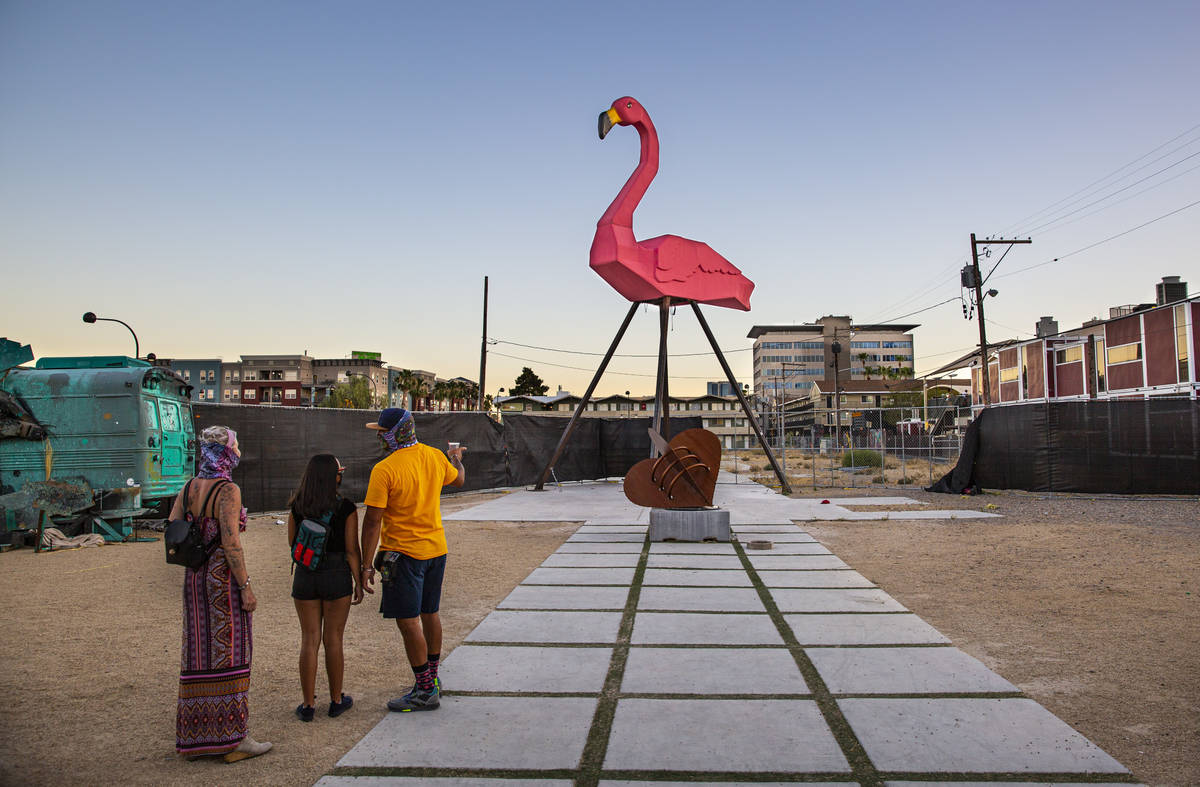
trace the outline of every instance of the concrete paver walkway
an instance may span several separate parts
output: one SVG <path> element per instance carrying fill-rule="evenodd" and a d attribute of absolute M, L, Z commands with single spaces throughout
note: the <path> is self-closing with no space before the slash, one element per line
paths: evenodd
<path fill-rule="evenodd" d="M 506 598 L 447 658 L 440 673 L 447 692 L 438 711 L 387 715 L 319 785 L 436 785 L 440 787 L 517 787 L 521 785 L 661 785 L 699 781 L 730 784 L 931 784 L 1129 783 L 1132 777 L 1118 762 L 972 657 L 787 521 L 798 510 L 778 501 L 758 500 L 759 509 L 776 507 L 770 526 L 740 520 L 734 544 L 649 543 L 634 510 L 605 527 L 592 518 Z M 765 551 L 743 549 L 748 540 L 771 540 L 776 548 Z M 546 498 L 561 494 L 553 491 L 531 504 L 553 521 Z"/>

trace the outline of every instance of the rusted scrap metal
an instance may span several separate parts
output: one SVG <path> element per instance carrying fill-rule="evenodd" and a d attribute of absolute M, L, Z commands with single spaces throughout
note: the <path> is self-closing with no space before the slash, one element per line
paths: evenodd
<path fill-rule="evenodd" d="M 46 436 L 46 430 L 28 410 L 19 399 L 0 389 L 0 439 L 13 438 L 32 440 L 43 440 Z"/>
<path fill-rule="evenodd" d="M 11 510 L 30 508 L 36 508 L 49 515 L 65 516 L 89 509 L 94 503 L 94 495 L 92 490 L 86 483 L 49 480 L 26 483 L 19 491 L 6 495 L 0 496 L 0 508 Z"/>
<path fill-rule="evenodd" d="M 658 457 L 641 461 L 628 471 L 624 483 L 624 491 L 630 501 L 641 506 L 673 509 L 707 507 L 712 506 L 721 453 L 720 440 L 710 431 L 703 429 L 690 429 L 679 434 L 668 443 L 655 430 L 649 429 L 651 439 L 662 454 Z"/>

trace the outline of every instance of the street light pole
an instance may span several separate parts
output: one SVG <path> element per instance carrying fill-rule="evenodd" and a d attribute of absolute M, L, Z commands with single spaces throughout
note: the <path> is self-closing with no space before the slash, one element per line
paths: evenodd
<path fill-rule="evenodd" d="M 92 312 L 86 312 L 82 317 L 82 321 L 89 324 L 93 324 L 98 321 L 110 321 L 119 323 L 127 328 L 130 332 L 135 342 L 135 359 L 140 358 L 140 348 L 136 334 L 132 328 L 128 324 L 121 320 L 113 318 L 102 318 L 98 317 Z"/>
<path fill-rule="evenodd" d="M 375 379 L 368 374 L 346 370 L 346 374 L 348 378 L 355 376 L 363 377 L 371 383 L 373 399 L 372 405 L 376 404 L 378 400 L 377 385 Z"/>

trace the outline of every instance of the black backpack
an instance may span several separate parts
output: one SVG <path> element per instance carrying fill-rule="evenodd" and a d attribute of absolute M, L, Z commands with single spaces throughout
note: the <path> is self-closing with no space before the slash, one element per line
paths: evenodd
<path fill-rule="evenodd" d="M 220 541 L 219 536 L 208 544 L 204 543 L 202 526 L 192 515 L 188 506 L 188 495 L 192 481 L 188 481 L 183 493 L 184 518 L 169 521 L 164 532 L 164 543 L 167 563 L 181 565 L 196 570 L 205 564 Z M 229 481 L 221 480 L 210 489 L 201 508 L 202 517 L 216 491 Z"/>

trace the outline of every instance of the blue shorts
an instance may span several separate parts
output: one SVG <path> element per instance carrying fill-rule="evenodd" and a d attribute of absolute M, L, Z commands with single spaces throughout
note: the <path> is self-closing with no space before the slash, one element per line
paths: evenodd
<path fill-rule="evenodd" d="M 446 555 L 424 560 L 419 560 L 397 552 L 398 557 L 394 563 L 394 575 L 391 581 L 382 583 L 381 602 L 380 610 L 384 618 L 395 618 L 404 619 L 417 617 L 421 614 L 432 614 L 438 612 L 440 605 L 440 597 L 446 561 Z"/>

